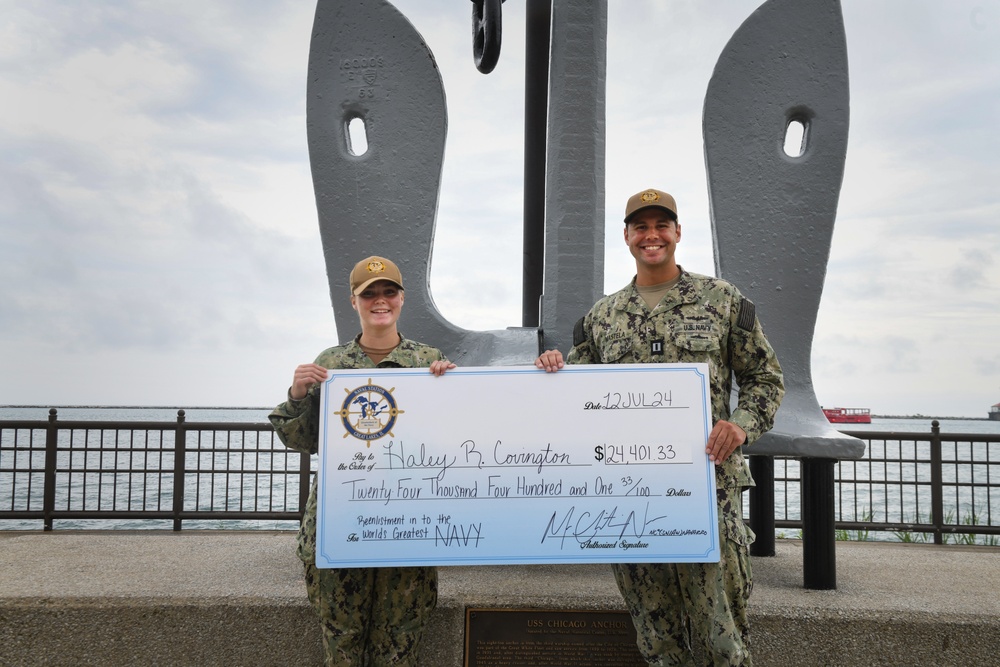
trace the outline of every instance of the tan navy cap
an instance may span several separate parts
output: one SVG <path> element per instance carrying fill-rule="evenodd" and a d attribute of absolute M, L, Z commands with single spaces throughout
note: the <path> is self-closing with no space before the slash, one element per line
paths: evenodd
<path fill-rule="evenodd" d="M 350 286 L 352 295 L 357 296 L 373 283 L 379 280 L 387 280 L 396 284 L 402 290 L 403 284 L 401 274 L 396 264 L 385 258 L 377 256 L 372 256 L 358 262 L 350 273 Z"/>
<path fill-rule="evenodd" d="M 675 221 L 678 216 L 676 203 L 673 197 L 669 193 L 654 189 L 646 189 L 630 197 L 627 202 L 624 221 L 627 224 L 632 216 L 636 213 L 647 208 L 654 207 L 664 209 L 672 213 Z"/>

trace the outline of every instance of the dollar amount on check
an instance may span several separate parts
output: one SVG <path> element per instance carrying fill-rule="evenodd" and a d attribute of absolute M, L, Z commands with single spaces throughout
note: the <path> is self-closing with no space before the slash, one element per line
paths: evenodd
<path fill-rule="evenodd" d="M 711 425 L 708 370 L 704 364 L 571 365 L 554 374 L 529 367 L 456 368 L 437 378 L 424 369 L 332 370 L 322 389 L 320 436 L 317 565 L 323 567 L 619 562 L 715 562 L 720 558 L 714 470 L 704 451 Z"/>

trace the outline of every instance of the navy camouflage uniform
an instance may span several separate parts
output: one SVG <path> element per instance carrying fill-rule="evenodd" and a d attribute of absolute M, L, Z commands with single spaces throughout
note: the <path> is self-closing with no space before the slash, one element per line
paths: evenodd
<path fill-rule="evenodd" d="M 317 505 L 317 482 L 314 478 L 298 537 L 297 554 L 304 563 L 308 597 L 321 618 L 327 666 L 376 667 L 391 665 L 406 667 L 416 665 L 417 650 L 424 626 L 437 603 L 437 572 L 435 567 L 342 568 L 322 569 L 315 567 Z M 315 363 L 330 369 L 421 368 L 446 358 L 438 349 L 405 339 L 376 366 L 360 346 L 357 338 L 348 344 L 327 349 L 318 356 Z M 320 390 L 316 385 L 299 401 L 289 399 L 275 408 L 269 417 L 280 440 L 289 448 L 310 454 L 318 453 Z"/>
<path fill-rule="evenodd" d="M 710 371 L 712 419 L 730 421 L 746 431 L 748 445 L 770 428 L 784 392 L 781 368 L 755 314 L 754 306 L 731 284 L 723 280 L 682 271 L 677 282 L 651 311 L 635 288 L 635 280 L 619 292 L 602 298 L 574 328 L 574 346 L 567 357 L 569 364 L 605 364 L 666 362 L 707 363 Z M 754 484 L 740 447 L 716 468 L 722 558 L 720 563 L 614 564 L 616 580 L 636 627 L 638 647 L 650 665 L 693 665 L 692 638 L 714 665 L 751 665 L 747 603 L 752 586 L 749 547 L 755 536 L 742 520 L 742 490 Z M 739 387 L 738 407 L 730 413 L 730 399 L 733 374 Z"/>

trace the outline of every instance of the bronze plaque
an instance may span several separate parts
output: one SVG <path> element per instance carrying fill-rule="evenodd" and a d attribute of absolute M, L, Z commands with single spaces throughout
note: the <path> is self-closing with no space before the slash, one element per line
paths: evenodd
<path fill-rule="evenodd" d="M 624 611 L 584 611 L 517 609 L 479 609 L 467 608 L 466 616 L 464 667 L 647 667 L 635 644 L 636 635 L 630 616 Z"/>

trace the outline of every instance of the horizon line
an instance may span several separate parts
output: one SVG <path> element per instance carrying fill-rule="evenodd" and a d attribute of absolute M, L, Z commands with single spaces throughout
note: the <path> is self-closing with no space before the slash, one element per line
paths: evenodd
<path fill-rule="evenodd" d="M 175 405 L 94 405 L 90 404 L 68 405 L 25 405 L 3 404 L 0 408 L 25 409 L 35 408 L 42 409 L 159 409 L 182 410 L 272 410 L 274 406 L 191 406 L 187 407 Z M 986 417 L 946 416 L 939 416 L 919 414 L 907 415 L 890 415 L 872 414 L 871 418 L 888 419 L 919 419 L 996 421 Z"/>

